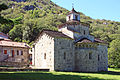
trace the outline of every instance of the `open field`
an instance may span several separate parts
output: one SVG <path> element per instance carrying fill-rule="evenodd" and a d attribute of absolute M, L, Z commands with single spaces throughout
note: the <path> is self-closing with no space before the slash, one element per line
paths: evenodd
<path fill-rule="evenodd" d="M 109 72 L 105 72 L 93 73 L 84 73 L 68 72 L 39 72 L 41 71 L 37 72 L 31 72 L 33 71 L 27 72 L 0 72 L 0 80 L 120 80 L 120 69 L 117 69 L 109 68 Z"/>

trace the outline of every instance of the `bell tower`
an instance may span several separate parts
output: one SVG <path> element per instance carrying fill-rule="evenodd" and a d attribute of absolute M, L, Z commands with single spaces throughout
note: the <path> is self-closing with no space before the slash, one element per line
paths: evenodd
<path fill-rule="evenodd" d="M 72 9 L 68 14 L 66 18 L 66 21 L 69 22 L 76 21 L 80 22 L 80 14 L 73 9 L 75 8 L 72 8 Z"/>

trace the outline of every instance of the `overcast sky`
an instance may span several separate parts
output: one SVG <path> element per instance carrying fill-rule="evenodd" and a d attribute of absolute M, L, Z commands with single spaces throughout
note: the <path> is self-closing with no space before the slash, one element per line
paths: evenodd
<path fill-rule="evenodd" d="M 119 21 L 120 23 L 120 0 L 52 0 L 52 1 L 60 6 L 69 10 L 73 9 L 72 8 L 72 3 L 74 3 L 74 6 L 75 10 L 83 13 L 88 16 L 89 16 L 94 19 L 103 19 L 115 21 Z"/>

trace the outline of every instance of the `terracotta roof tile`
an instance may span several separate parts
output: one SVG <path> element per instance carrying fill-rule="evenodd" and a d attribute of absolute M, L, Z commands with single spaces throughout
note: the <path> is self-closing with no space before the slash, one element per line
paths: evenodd
<path fill-rule="evenodd" d="M 35 41 L 36 41 L 39 36 L 43 33 L 45 33 L 53 37 L 59 37 L 72 39 L 70 37 L 66 35 L 61 32 L 51 30 L 43 29 L 36 38 Z"/>
<path fill-rule="evenodd" d="M 72 8 L 72 9 L 68 14 L 68 15 L 72 13 L 78 13 L 77 10 L 76 12 L 74 8 Z"/>
<path fill-rule="evenodd" d="M 0 46 L 15 47 L 26 48 L 30 48 L 26 43 L 18 42 L 14 42 L 10 40 L 0 40 Z"/>
<path fill-rule="evenodd" d="M 95 38 L 94 42 L 93 42 L 86 38 L 84 38 L 80 40 L 76 43 L 106 43 L 106 42 L 97 38 Z"/>
<path fill-rule="evenodd" d="M 76 43 L 91 43 L 93 42 L 86 38 L 84 38 L 80 40 Z"/>
<path fill-rule="evenodd" d="M 106 43 L 106 42 L 97 38 L 95 38 L 94 42 L 102 43 Z"/>
<path fill-rule="evenodd" d="M 43 30 L 43 32 L 53 37 L 60 37 L 67 38 L 71 38 L 67 36 L 61 32 L 49 30 Z"/>

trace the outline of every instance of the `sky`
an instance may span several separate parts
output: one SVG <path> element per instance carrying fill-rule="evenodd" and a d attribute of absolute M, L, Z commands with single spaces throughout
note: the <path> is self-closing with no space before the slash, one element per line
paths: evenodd
<path fill-rule="evenodd" d="M 120 23 L 120 0 L 52 0 L 53 2 L 60 6 L 69 10 L 73 9 L 72 8 L 72 2 L 74 5 L 74 7 L 76 11 L 84 13 L 86 16 L 89 16 L 94 19 L 104 19 L 114 21 L 119 21 Z"/>

